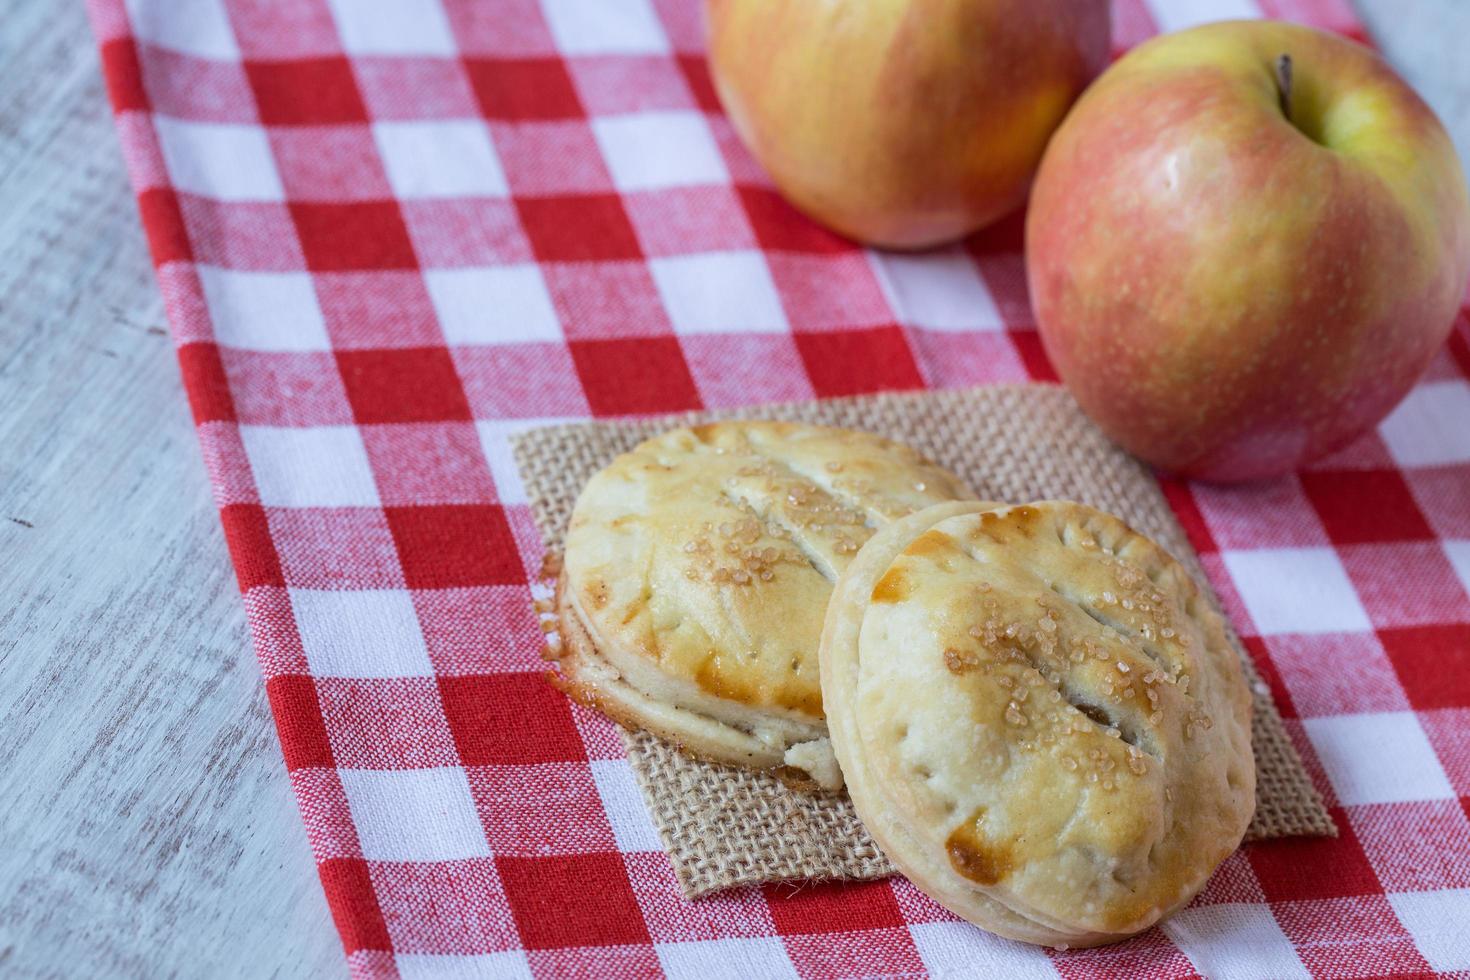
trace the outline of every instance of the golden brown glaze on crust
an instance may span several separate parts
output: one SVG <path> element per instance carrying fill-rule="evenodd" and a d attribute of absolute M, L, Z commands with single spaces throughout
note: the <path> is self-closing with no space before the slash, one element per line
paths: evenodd
<path fill-rule="evenodd" d="M 831 582 L 877 527 L 938 501 L 974 498 L 956 477 L 924 460 L 910 448 L 864 433 L 794 423 L 713 423 L 674 431 L 644 443 L 594 476 L 579 499 L 569 527 L 557 609 L 563 640 L 564 689 L 630 728 L 649 730 L 711 760 L 771 770 L 802 764 L 803 753 L 788 754 L 792 747 L 823 740 L 813 776 L 828 787 L 841 782 L 827 749 L 816 652 Z"/>
<path fill-rule="evenodd" d="M 1079 504 L 1052 501 L 990 510 L 975 504 L 942 505 L 899 522 L 875 536 L 842 576 L 830 605 L 821 647 L 823 685 L 834 747 L 859 813 L 889 857 L 924 890 L 957 913 L 1001 935 L 1036 943 L 1090 945 L 1134 935 L 1189 899 L 1240 841 L 1254 808 L 1254 769 L 1249 740 L 1250 702 L 1240 664 L 1221 621 L 1177 561 L 1117 519 Z"/>

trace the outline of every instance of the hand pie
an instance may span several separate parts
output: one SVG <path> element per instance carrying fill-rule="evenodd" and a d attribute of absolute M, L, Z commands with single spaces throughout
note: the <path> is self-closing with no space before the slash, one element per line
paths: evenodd
<path fill-rule="evenodd" d="M 991 510 L 974 503 L 941 504 L 890 525 L 873 537 L 841 576 L 829 607 L 820 649 L 821 680 L 833 745 L 857 811 L 884 851 L 918 887 L 959 915 L 1001 936 L 1053 946 L 1097 945 L 1138 933 L 1190 899 L 1241 840 L 1255 806 L 1249 692 L 1223 624 L 1183 568 L 1157 545 L 1112 516 L 1073 502 L 1046 501 Z"/>
<path fill-rule="evenodd" d="M 793 782 L 842 785 L 828 742 L 816 659 L 823 618 L 834 580 L 878 527 L 935 503 L 974 497 L 955 476 L 923 459 L 908 447 L 862 432 L 789 423 L 729 422 L 679 429 L 647 441 L 591 478 L 575 505 L 568 531 L 556 605 L 561 639 L 559 687 L 629 728 L 649 730 L 707 759 L 775 771 Z"/>

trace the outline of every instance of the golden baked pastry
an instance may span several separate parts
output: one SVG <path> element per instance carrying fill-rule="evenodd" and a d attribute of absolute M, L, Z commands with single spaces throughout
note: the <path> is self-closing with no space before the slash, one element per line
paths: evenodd
<path fill-rule="evenodd" d="M 989 510 L 972 502 L 940 505 L 895 523 L 873 537 L 840 578 L 828 610 L 820 651 L 822 685 L 833 745 L 857 811 L 883 850 L 917 886 L 963 918 L 1010 939 L 1059 946 L 1098 945 L 1142 931 L 1190 899 L 1240 842 L 1253 812 L 1255 772 L 1250 741 L 1250 699 L 1241 666 L 1220 618 L 1176 560 L 1118 519 L 1078 503 L 1047 501 Z"/>
<path fill-rule="evenodd" d="M 938 502 L 974 497 L 959 479 L 902 445 L 862 432 L 790 423 L 728 422 L 677 429 L 643 443 L 596 474 L 582 491 L 570 520 L 557 599 L 562 690 L 630 728 L 649 730 L 707 759 L 776 771 L 795 782 L 811 781 L 829 788 L 842 785 L 826 736 L 816 653 L 832 583 L 877 527 Z"/>

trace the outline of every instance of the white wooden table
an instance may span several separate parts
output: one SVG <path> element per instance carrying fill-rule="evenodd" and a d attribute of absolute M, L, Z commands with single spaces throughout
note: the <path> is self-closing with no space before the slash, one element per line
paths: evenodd
<path fill-rule="evenodd" d="M 346 972 L 286 778 L 164 322 L 132 196 L 128 189 L 80 2 L 9 0 L 0 26 L 0 522 L 0 976 L 340 976 Z M 1362 0 L 1359 6 L 1376 39 L 1452 127 L 1463 156 L 1470 158 L 1470 63 L 1460 47 L 1470 32 L 1470 4 L 1460 0 Z"/>

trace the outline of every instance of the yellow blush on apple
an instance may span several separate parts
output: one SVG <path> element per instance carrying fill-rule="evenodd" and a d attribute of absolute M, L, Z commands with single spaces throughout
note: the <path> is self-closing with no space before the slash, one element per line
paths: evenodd
<path fill-rule="evenodd" d="M 1109 1 L 1101 0 L 705 0 L 710 72 L 734 128 L 786 197 L 814 219 L 860 242 L 895 248 L 920 248 L 959 238 L 1020 205 L 1048 139 L 1078 94 L 1107 62 L 1110 40 Z"/>
<path fill-rule="evenodd" d="M 1205 480 L 1236 480 L 1285 473 L 1346 443 L 1380 421 L 1418 380 L 1451 328 L 1470 275 L 1470 195 L 1452 143 L 1433 113 L 1377 54 L 1337 36 L 1283 23 L 1244 21 L 1213 24 L 1146 42 L 1115 64 L 1084 94 L 1050 142 L 1034 185 L 1026 230 L 1027 267 L 1032 303 L 1045 348 L 1080 405 L 1117 443 L 1160 467 Z"/>

